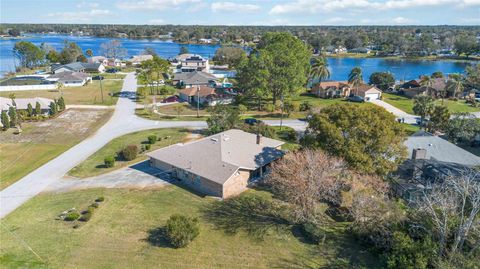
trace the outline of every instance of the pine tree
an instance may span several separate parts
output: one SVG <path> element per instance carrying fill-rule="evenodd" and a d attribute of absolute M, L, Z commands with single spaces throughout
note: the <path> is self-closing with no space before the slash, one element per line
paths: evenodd
<path fill-rule="evenodd" d="M 33 116 L 33 108 L 31 104 L 29 103 L 28 102 L 27 108 L 28 116 L 31 117 Z"/>
<path fill-rule="evenodd" d="M 8 114 L 10 121 L 10 127 L 15 127 L 17 125 L 18 121 L 17 112 L 15 107 L 9 107 L 9 111 Z"/>
<path fill-rule="evenodd" d="M 39 102 L 36 102 L 35 109 L 35 115 L 39 116 L 41 113 L 41 106 Z"/>
<path fill-rule="evenodd" d="M 3 126 L 3 130 L 7 130 L 10 126 L 10 124 L 8 116 L 6 112 L 7 111 L 2 111 L 1 114 L 1 122 Z"/>
<path fill-rule="evenodd" d="M 63 97 L 60 97 L 57 102 L 58 107 L 59 111 L 61 111 L 65 110 L 65 102 Z"/>
<path fill-rule="evenodd" d="M 50 108 L 50 115 L 52 115 L 52 116 L 57 114 L 58 110 L 57 108 L 57 104 L 55 102 L 51 102 L 49 106 Z"/>

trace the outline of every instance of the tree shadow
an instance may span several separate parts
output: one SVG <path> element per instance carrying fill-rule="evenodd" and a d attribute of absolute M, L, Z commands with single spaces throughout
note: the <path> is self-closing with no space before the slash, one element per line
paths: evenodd
<path fill-rule="evenodd" d="M 148 235 L 146 239 L 142 239 L 147 242 L 151 245 L 156 247 L 169 248 L 174 248 L 170 243 L 167 238 L 166 234 L 165 227 L 158 227 L 148 231 Z"/>

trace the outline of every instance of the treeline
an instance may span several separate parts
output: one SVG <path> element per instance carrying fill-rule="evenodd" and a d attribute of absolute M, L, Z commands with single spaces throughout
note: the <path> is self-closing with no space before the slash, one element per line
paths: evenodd
<path fill-rule="evenodd" d="M 348 49 L 368 46 L 382 53 L 387 54 L 395 53 L 409 55 L 428 55 L 436 50 L 445 49 L 456 49 L 461 54 L 471 55 L 480 51 L 476 38 L 480 33 L 480 27 L 476 26 L 210 26 L 188 25 L 94 25 L 72 24 L 1 24 L 0 31 L 5 34 L 12 32 L 39 33 L 54 32 L 64 34 L 75 33 L 103 37 L 127 37 L 131 38 L 146 37 L 157 38 L 161 36 L 170 36 L 177 42 L 194 43 L 204 38 L 216 40 L 220 43 L 247 43 L 256 41 L 267 32 L 288 32 L 311 45 L 313 49 L 320 50 L 329 46 L 342 46 Z"/>

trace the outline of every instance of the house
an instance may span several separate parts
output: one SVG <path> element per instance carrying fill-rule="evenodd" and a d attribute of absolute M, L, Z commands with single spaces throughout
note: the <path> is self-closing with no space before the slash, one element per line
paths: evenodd
<path fill-rule="evenodd" d="M 419 79 L 409 81 L 400 86 L 400 92 L 404 95 L 408 97 L 412 98 L 418 95 L 426 95 L 435 96 L 444 91 L 446 87 L 446 80 L 443 78 L 433 78 L 431 87 L 423 86 L 421 84 L 421 80 Z"/>
<path fill-rule="evenodd" d="M 347 81 L 324 81 L 314 85 L 311 90 L 311 92 L 319 97 L 323 98 L 327 98 L 346 97 L 350 95 L 351 88 L 350 83 L 349 85 Z"/>
<path fill-rule="evenodd" d="M 90 81 L 92 80 L 92 78 L 89 74 L 80 72 L 61 72 L 52 75 L 47 78 L 47 80 L 56 82 L 61 83 L 66 87 L 84 86 L 86 84 Z"/>
<path fill-rule="evenodd" d="M 184 101 L 194 104 L 197 104 L 197 101 L 204 106 L 213 106 L 219 104 L 229 104 L 233 102 L 233 95 L 225 92 L 219 89 L 218 90 L 214 88 L 201 85 L 203 86 L 192 87 L 184 89 L 179 91 L 179 98 Z"/>
<path fill-rule="evenodd" d="M 394 174 L 393 179 L 393 190 L 396 195 L 410 202 L 414 202 L 421 197 L 423 192 L 428 190 L 433 185 L 441 182 L 452 176 L 459 176 L 466 171 L 474 168 L 480 166 L 480 157 L 469 152 L 442 138 L 423 131 L 420 131 L 409 137 L 404 143 L 407 148 L 409 159 L 402 163 Z"/>
<path fill-rule="evenodd" d="M 106 57 L 102 56 L 93 56 L 87 59 L 88 63 L 99 63 L 105 66 L 108 65 L 108 61 Z"/>
<path fill-rule="evenodd" d="M 190 72 L 201 71 L 208 72 L 210 69 L 209 60 L 197 54 L 182 54 L 175 57 L 175 58 L 172 63 L 174 63 L 181 72 Z"/>
<path fill-rule="evenodd" d="M 51 67 L 51 72 L 55 74 L 63 72 L 100 72 L 100 73 L 105 71 L 105 67 L 103 64 L 99 63 L 90 63 L 76 62 L 75 62 L 63 65 L 57 64 L 52 64 Z"/>
<path fill-rule="evenodd" d="M 109 58 L 107 60 L 107 66 L 112 67 L 123 67 L 127 65 L 119 59 Z"/>
<path fill-rule="evenodd" d="M 103 64 L 99 63 L 82 63 L 82 64 L 84 67 L 84 72 L 95 73 L 102 73 L 105 71 L 105 67 Z"/>
<path fill-rule="evenodd" d="M 148 153 L 151 166 L 158 168 L 168 173 L 180 183 L 202 194 L 224 198 L 235 196 L 246 190 L 249 183 L 262 178 L 268 171 L 270 164 L 285 155 L 281 148 L 284 142 L 277 140 L 263 137 L 236 129 L 233 129 L 185 144 L 177 144 Z"/>
<path fill-rule="evenodd" d="M 46 98 L 39 97 L 31 98 L 16 98 L 14 99 L 15 103 L 14 105 L 12 99 L 3 97 L 0 97 L 0 110 L 9 112 L 8 111 L 11 106 L 16 107 L 17 110 L 27 110 L 28 108 L 28 104 L 31 104 L 32 108 L 35 109 L 37 101 L 40 105 L 42 115 L 43 114 L 48 114 L 50 110 L 50 103 L 55 101 L 54 100 Z"/>
<path fill-rule="evenodd" d="M 181 84 L 179 85 L 184 86 L 187 88 L 198 85 L 209 85 L 216 81 L 217 79 L 214 75 L 204 72 L 198 71 L 194 71 L 196 72 L 179 73 L 175 73 L 173 78 L 172 81 L 173 85 L 176 85 Z"/>
<path fill-rule="evenodd" d="M 374 100 L 381 99 L 381 96 L 382 92 L 376 86 L 364 84 L 357 87 L 352 87 L 352 92 L 356 95 L 361 97 L 366 101 L 370 101 Z"/>
<path fill-rule="evenodd" d="M 132 64 L 133 66 L 137 66 L 141 64 L 143 61 L 152 60 L 153 58 L 153 56 L 148 54 L 149 55 L 140 55 L 134 56 L 130 59 L 126 61 L 133 63 Z"/>
<path fill-rule="evenodd" d="M 372 51 L 369 48 L 361 47 L 357 48 L 355 48 L 348 50 L 348 52 L 353 53 L 369 54 Z"/>

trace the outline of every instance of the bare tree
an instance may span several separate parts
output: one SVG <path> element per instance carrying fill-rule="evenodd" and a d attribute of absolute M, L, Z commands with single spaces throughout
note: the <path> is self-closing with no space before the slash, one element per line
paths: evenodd
<path fill-rule="evenodd" d="M 102 54 L 106 57 L 109 58 L 118 59 L 122 59 L 127 56 L 127 51 L 126 49 L 122 47 L 121 42 L 118 40 L 113 40 L 108 42 L 100 44 Z"/>
<path fill-rule="evenodd" d="M 460 175 L 450 176 L 439 182 L 427 185 L 423 191 L 423 199 L 418 200 L 417 205 L 420 213 L 424 216 L 423 220 L 427 220 L 426 228 L 430 224 L 433 226 L 432 233 L 439 243 L 439 252 L 440 256 L 448 256 L 450 260 L 457 255 L 465 246 L 465 242 L 469 241 L 471 248 L 470 254 L 479 247 L 480 229 L 480 173 L 472 169 L 461 171 Z"/>
<path fill-rule="evenodd" d="M 272 190 L 284 200 L 294 205 L 294 217 L 296 222 L 317 222 L 319 214 L 318 209 L 318 201 L 337 204 L 341 203 L 341 196 L 340 191 L 344 183 L 342 175 L 345 168 L 345 164 L 343 160 L 328 155 L 324 152 L 319 150 L 306 150 L 287 154 L 284 158 L 272 166 L 272 171 L 269 175 L 267 182 L 272 186 Z"/>

